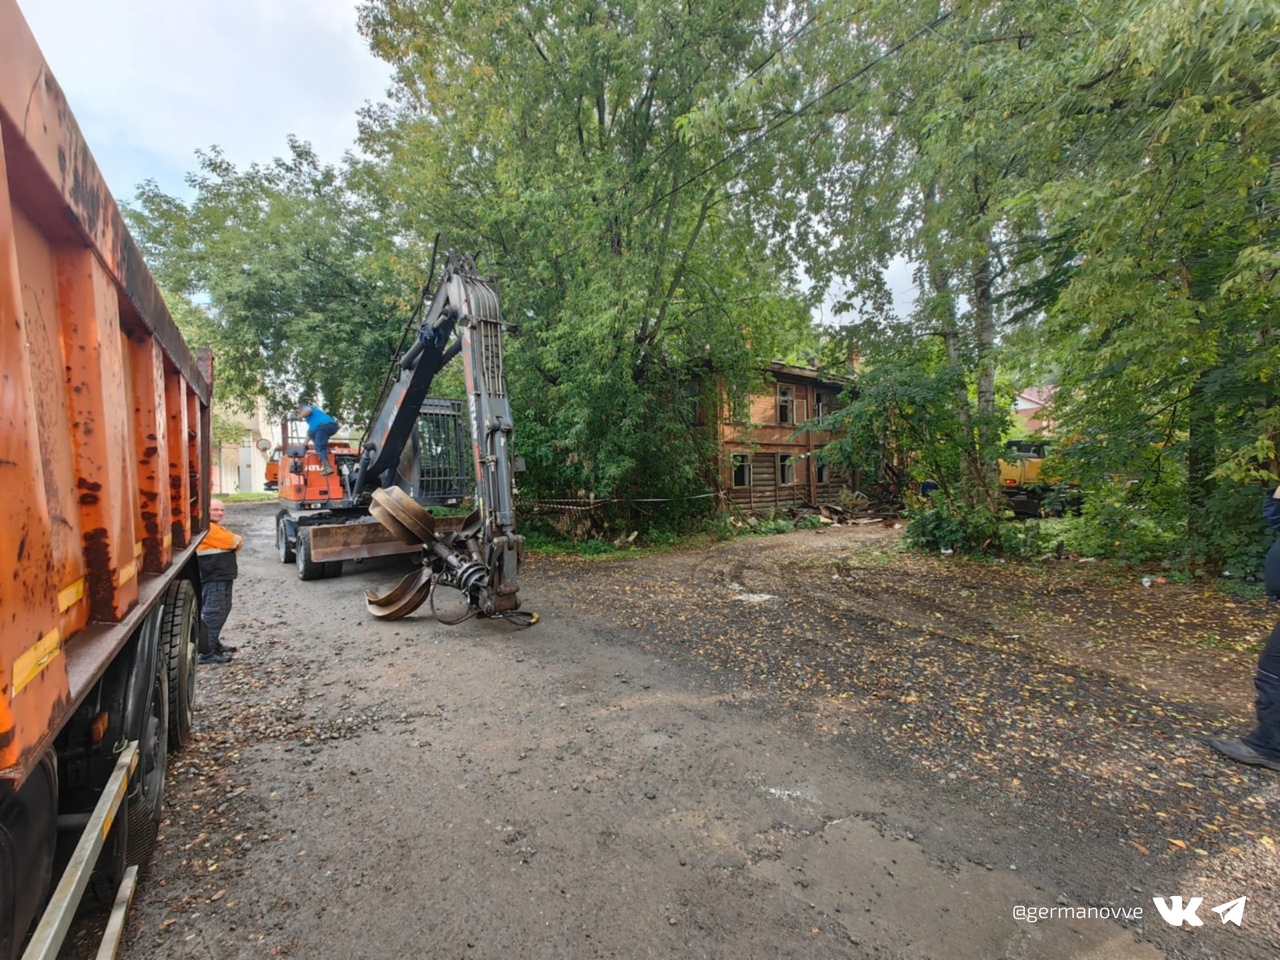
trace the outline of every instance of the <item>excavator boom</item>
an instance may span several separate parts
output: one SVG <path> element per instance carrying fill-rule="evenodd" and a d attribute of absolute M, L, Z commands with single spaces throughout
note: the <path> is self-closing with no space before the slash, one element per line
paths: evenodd
<path fill-rule="evenodd" d="M 352 498 L 372 494 L 372 515 L 407 542 L 422 542 L 432 590 L 444 585 L 464 592 L 474 612 L 487 616 L 510 616 L 519 608 L 517 574 L 524 539 L 515 532 L 513 426 L 504 368 L 503 334 L 509 329 L 502 319 L 498 297 L 491 283 L 480 275 L 472 257 L 450 254 L 442 280 L 423 315 L 415 340 L 396 362 L 394 374 L 362 443 L 363 453 L 352 483 Z M 396 468 L 413 436 L 417 420 L 435 376 L 459 354 L 462 358 L 475 476 L 475 510 L 458 531 L 437 532 L 432 517 L 395 484 Z M 403 584 L 382 597 L 369 595 L 369 609 L 377 616 L 404 616 L 427 598 L 422 583 L 411 589 Z M 409 579 L 423 580 L 418 572 Z"/>

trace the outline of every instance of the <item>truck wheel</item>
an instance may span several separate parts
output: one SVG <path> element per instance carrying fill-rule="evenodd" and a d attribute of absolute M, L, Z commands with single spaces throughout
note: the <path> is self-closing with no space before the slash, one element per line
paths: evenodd
<path fill-rule="evenodd" d="M 57 824 L 60 796 L 57 754 L 50 746 L 17 792 L 0 792 L 0 877 L 0 949 L 0 957 L 20 956 L 25 933 L 43 910 L 49 893 L 61 874 L 63 865 L 70 854 L 67 844 L 59 842 Z"/>
<path fill-rule="evenodd" d="M 336 578 L 342 576 L 343 566 L 343 561 L 340 560 L 336 561 L 330 561 L 323 564 L 325 569 L 324 578 Z"/>
<path fill-rule="evenodd" d="M 127 864 L 142 866 L 148 861 L 155 846 L 161 814 L 167 753 L 169 718 L 167 657 L 162 646 L 154 664 L 147 705 L 140 715 L 139 729 L 128 731 L 127 737 L 139 740 L 138 765 L 127 796 Z"/>
<path fill-rule="evenodd" d="M 287 526 L 285 519 L 287 513 L 283 511 L 277 516 L 276 529 L 276 542 L 278 554 L 281 562 L 286 564 L 295 562 L 294 546 L 290 545 Z"/>
<path fill-rule="evenodd" d="M 165 613 L 161 627 L 160 654 L 166 658 L 169 708 L 168 749 L 175 751 L 181 748 L 189 738 L 194 711 L 199 620 L 194 589 L 190 581 L 182 579 L 170 584 L 163 599 Z"/>
<path fill-rule="evenodd" d="M 311 531 L 305 527 L 301 527 L 298 531 L 296 543 L 296 566 L 299 579 L 305 581 L 320 579 L 325 575 L 326 564 L 314 561 L 311 556 Z"/>

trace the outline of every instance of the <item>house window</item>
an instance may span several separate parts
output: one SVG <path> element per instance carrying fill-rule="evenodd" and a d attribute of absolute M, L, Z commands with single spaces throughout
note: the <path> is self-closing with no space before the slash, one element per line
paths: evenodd
<path fill-rule="evenodd" d="M 733 487 L 750 487 L 750 460 L 748 454 L 732 454 L 733 474 Z"/>
<path fill-rule="evenodd" d="M 778 424 L 789 424 L 793 422 L 793 399 L 791 387 L 778 387 Z"/>
<path fill-rule="evenodd" d="M 820 392 L 815 392 L 814 399 L 814 415 L 820 427 L 824 425 L 824 419 L 826 411 L 826 398 L 824 394 Z"/>
<path fill-rule="evenodd" d="M 819 460 L 816 464 L 816 481 L 819 485 L 828 483 L 829 477 L 829 465 Z"/>
<path fill-rule="evenodd" d="M 790 455 L 778 455 L 778 481 L 779 485 L 791 485 L 795 483 L 795 470 L 793 457 Z"/>

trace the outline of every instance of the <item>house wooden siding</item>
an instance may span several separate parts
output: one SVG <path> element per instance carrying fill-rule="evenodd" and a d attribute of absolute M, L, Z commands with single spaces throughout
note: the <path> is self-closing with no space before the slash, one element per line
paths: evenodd
<path fill-rule="evenodd" d="M 731 422 L 722 391 L 721 415 L 715 419 L 721 458 L 721 488 L 731 503 L 750 511 L 777 510 L 834 501 L 840 488 L 848 483 L 846 475 L 834 465 L 826 466 L 823 482 L 819 482 L 819 467 L 813 455 L 834 436 L 830 431 L 795 434 L 797 425 L 819 414 L 819 402 L 824 415 L 835 409 L 838 396 L 847 384 L 843 381 L 818 375 L 817 371 L 775 363 L 768 369 L 765 389 L 749 397 L 748 410 L 749 422 Z M 783 458 L 789 458 L 791 476 L 784 477 Z M 785 408 L 785 422 L 779 421 Z M 744 465 L 736 458 L 747 458 Z"/>

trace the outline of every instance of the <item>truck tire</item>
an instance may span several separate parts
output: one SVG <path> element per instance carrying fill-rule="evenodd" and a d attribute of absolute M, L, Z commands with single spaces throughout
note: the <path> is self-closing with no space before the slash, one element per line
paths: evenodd
<path fill-rule="evenodd" d="M 339 560 L 335 561 L 330 561 L 323 564 L 325 569 L 324 578 L 336 578 L 342 576 L 343 566 L 343 561 Z"/>
<path fill-rule="evenodd" d="M 277 515 L 276 528 L 276 543 L 280 562 L 286 564 L 295 562 L 295 555 L 294 546 L 290 543 L 286 521 L 287 511 L 282 511 Z"/>
<path fill-rule="evenodd" d="M 20 956 L 25 933 L 44 908 L 48 894 L 61 872 L 57 825 L 59 798 L 58 761 L 54 750 L 50 748 L 18 791 L 0 793 L 0 924 L 5 925 L 0 934 L 0 955 L 5 960 Z"/>
<path fill-rule="evenodd" d="M 299 580 L 308 581 L 319 579 L 325 576 L 327 564 L 314 561 L 311 556 L 311 531 L 305 527 L 299 527 L 296 543 L 296 566 Z"/>
<path fill-rule="evenodd" d="M 144 869 L 155 846 L 162 809 L 169 727 L 168 670 L 166 651 L 161 647 L 152 663 L 139 664 L 139 668 L 151 668 L 151 681 L 145 688 L 147 699 L 144 709 L 137 711 L 137 720 L 133 729 L 126 731 L 127 739 L 139 741 L 138 764 L 126 798 L 127 816 L 127 863 Z"/>
<path fill-rule="evenodd" d="M 170 584 L 163 599 L 164 608 L 160 644 L 161 656 L 166 657 L 169 706 L 168 747 L 170 751 L 178 751 L 189 739 L 194 713 L 198 649 L 199 618 L 194 587 L 189 580 L 179 579 Z"/>

